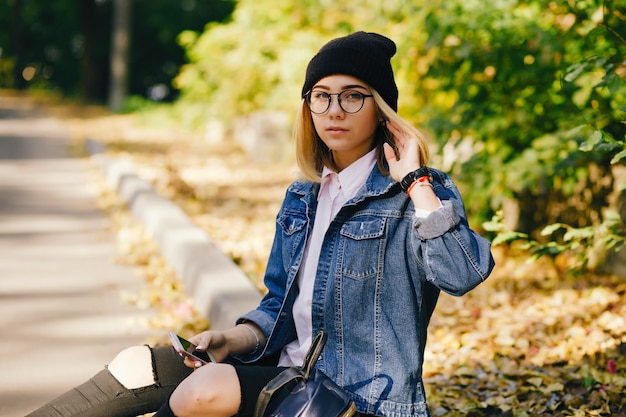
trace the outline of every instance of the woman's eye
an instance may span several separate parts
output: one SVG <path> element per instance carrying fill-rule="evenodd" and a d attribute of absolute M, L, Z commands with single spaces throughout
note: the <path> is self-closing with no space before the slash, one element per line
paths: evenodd
<path fill-rule="evenodd" d="M 357 92 L 347 92 L 343 95 L 343 99 L 351 101 L 356 101 L 361 100 L 362 96 L 363 95 Z"/>
<path fill-rule="evenodd" d="M 329 94 L 322 92 L 314 92 L 312 95 L 313 98 L 319 100 L 327 100 L 330 98 Z"/>

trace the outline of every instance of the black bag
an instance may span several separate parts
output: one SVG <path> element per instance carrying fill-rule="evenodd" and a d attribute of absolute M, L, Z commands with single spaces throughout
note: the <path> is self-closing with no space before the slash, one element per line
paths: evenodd
<path fill-rule="evenodd" d="M 349 417 L 356 415 L 356 406 L 347 393 L 322 372 L 314 368 L 328 336 L 321 330 L 314 339 L 301 367 L 292 367 L 282 372 L 268 383 L 261 392 L 257 401 L 255 410 L 254 417 Z"/>

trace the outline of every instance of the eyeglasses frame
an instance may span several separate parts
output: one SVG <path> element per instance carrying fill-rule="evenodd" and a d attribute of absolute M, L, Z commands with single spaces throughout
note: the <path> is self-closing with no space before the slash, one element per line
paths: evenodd
<path fill-rule="evenodd" d="M 355 114 L 359 112 L 363 108 L 366 98 L 373 97 L 373 95 L 369 94 L 365 94 L 355 90 L 347 89 L 349 90 L 344 90 L 338 93 L 327 93 L 330 97 L 327 108 L 321 112 L 316 112 L 311 109 L 311 95 L 313 91 L 312 89 L 304 95 L 305 100 L 309 109 L 313 114 L 320 115 L 325 114 L 330 108 L 332 104 L 332 96 L 337 96 L 337 100 L 340 108 L 344 112 L 348 114 Z M 358 110 L 351 112 L 345 110 L 342 105 L 340 95 L 346 92 L 353 92 L 358 94 L 362 96 L 362 100 L 361 105 Z"/>

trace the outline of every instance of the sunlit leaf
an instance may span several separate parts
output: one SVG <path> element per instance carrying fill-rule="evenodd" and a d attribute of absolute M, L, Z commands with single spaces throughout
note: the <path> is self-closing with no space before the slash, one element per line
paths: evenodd
<path fill-rule="evenodd" d="M 624 149 L 616 154 L 611 160 L 611 164 L 615 164 L 626 157 L 626 149 Z"/>
<path fill-rule="evenodd" d="M 564 227 L 564 225 L 560 223 L 555 223 L 545 227 L 541 232 L 542 237 L 543 236 L 547 236 L 551 235 L 556 231 Z"/>

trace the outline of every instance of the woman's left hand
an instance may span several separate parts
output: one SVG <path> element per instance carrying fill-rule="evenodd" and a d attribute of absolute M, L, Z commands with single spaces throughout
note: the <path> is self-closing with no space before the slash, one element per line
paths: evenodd
<path fill-rule="evenodd" d="M 388 120 L 386 126 L 391 134 L 398 150 L 398 155 L 399 159 L 397 159 L 392 146 L 387 143 L 384 144 L 384 153 L 389 166 L 390 174 L 393 179 L 400 182 L 407 174 L 418 169 L 421 165 L 419 155 L 418 142 L 416 138 L 410 136 L 401 130 L 397 125 Z"/>

